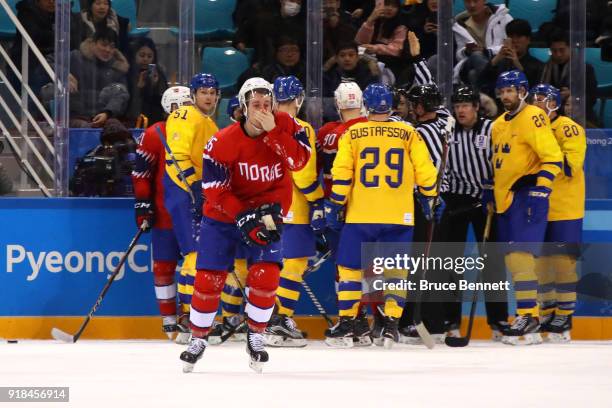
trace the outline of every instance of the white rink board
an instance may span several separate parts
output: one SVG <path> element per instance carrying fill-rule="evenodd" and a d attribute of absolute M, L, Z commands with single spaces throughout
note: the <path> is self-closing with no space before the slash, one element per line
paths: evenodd
<path fill-rule="evenodd" d="M 158 341 L 82 341 L 75 344 L 62 344 L 55 341 L 21 341 L 17 344 L 0 343 L 0 386 L 70 386 L 70 403 L 38 403 L 0 404 L 0 406 L 33 407 L 52 406 L 120 408 L 127 407 L 249 407 L 384 407 L 404 406 L 409 407 L 568 407 L 609 407 L 612 399 L 612 342 L 575 342 L 569 345 L 507 346 L 490 342 L 476 342 L 463 349 L 452 349 L 440 344 L 433 351 L 420 346 L 399 346 L 391 350 L 376 348 L 344 350 L 330 349 L 321 342 L 312 342 L 304 349 L 269 349 L 270 360 L 261 376 L 250 370 L 243 343 L 232 343 L 208 348 L 192 374 L 183 374 L 178 357 L 184 346 Z"/>

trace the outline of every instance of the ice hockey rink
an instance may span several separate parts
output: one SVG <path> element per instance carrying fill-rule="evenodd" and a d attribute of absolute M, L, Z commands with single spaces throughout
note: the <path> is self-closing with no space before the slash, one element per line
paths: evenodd
<path fill-rule="evenodd" d="M 0 403 L 0 407 L 52 406 L 89 407 L 252 407 L 363 407 L 368 406 L 391 407 L 399 406 L 424 407 L 612 407 L 612 342 L 581 341 L 563 345 L 507 346 L 498 343 L 479 341 L 461 349 L 453 349 L 441 344 L 431 351 L 422 346 L 398 346 L 391 350 L 372 347 L 346 350 L 330 349 L 321 342 L 313 341 L 304 349 L 269 349 L 270 361 L 260 375 L 250 370 L 243 343 L 229 343 L 208 348 L 192 374 L 184 374 L 178 356 L 185 346 L 159 341 L 94 341 L 82 340 L 75 344 L 66 344 L 53 341 L 21 341 L 16 344 L 0 344 L 0 385 L 5 386 L 70 386 L 70 403 Z"/>

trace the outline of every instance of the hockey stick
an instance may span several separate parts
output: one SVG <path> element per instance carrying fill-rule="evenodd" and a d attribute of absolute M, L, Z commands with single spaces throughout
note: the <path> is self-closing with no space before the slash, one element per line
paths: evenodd
<path fill-rule="evenodd" d="M 452 347 L 464 347 L 468 345 L 470 340 L 474 321 L 478 293 L 475 289 L 474 291 L 470 311 L 467 333 L 465 337 L 445 337 L 445 345 Z M 494 214 L 492 205 L 490 203 L 487 208 L 487 215 L 485 227 L 483 235 L 482 250 L 483 256 L 486 256 L 485 248 L 489 237 L 492 220 Z M 482 277 L 482 271 L 479 271 L 477 277 L 477 282 L 480 282 Z"/>
<path fill-rule="evenodd" d="M 52 329 L 51 334 L 54 339 L 68 343 L 76 343 L 84 331 L 96 311 L 100 305 L 103 299 L 125 262 L 127 258 L 134 248 L 141 235 L 148 227 L 148 222 L 145 220 L 132 240 L 123 256 L 109 278 L 102 290 L 95 303 L 84 320 L 76 334 L 71 335 L 57 328 Z"/>
<path fill-rule="evenodd" d="M 448 158 L 450 137 L 453 134 L 455 119 L 449 115 L 445 129 L 443 143 L 443 150 L 436 182 L 436 190 L 437 194 L 434 198 L 432 208 L 432 213 L 437 205 L 439 200 L 441 187 L 443 180 Z M 431 349 L 435 347 L 435 341 L 423 323 L 421 314 L 422 304 L 422 291 L 418 290 L 415 300 L 414 319 L 415 328 L 427 348 Z M 433 213 L 432 218 L 430 222 L 428 232 L 428 239 L 424 254 L 425 258 L 429 257 L 436 223 L 435 216 Z M 427 267 L 423 267 L 421 279 L 424 280 L 427 273 Z"/>

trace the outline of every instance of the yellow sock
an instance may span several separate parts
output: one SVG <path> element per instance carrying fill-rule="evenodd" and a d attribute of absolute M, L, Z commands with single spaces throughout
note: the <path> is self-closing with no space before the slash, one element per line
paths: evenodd
<path fill-rule="evenodd" d="M 402 314 L 407 294 L 407 289 L 396 289 L 392 290 L 384 288 L 384 297 L 385 301 L 384 310 L 385 315 L 395 318 L 400 318 Z M 384 272 L 385 283 L 402 283 L 406 280 L 408 271 L 400 269 L 386 269 Z"/>
<path fill-rule="evenodd" d="M 514 284 L 515 295 L 517 303 L 517 313 L 520 315 L 530 314 L 535 317 L 538 317 L 539 313 L 537 302 L 537 278 L 535 272 L 535 259 L 532 254 L 525 252 L 513 252 L 505 255 L 505 263 L 513 278 Z"/>
<path fill-rule="evenodd" d="M 544 256 L 536 258 L 535 264 L 538 281 L 538 302 L 540 310 L 540 315 L 544 316 L 552 314 L 555 310 L 556 305 L 555 278 L 555 274 L 552 268 L 550 257 Z"/>
<path fill-rule="evenodd" d="M 197 253 L 193 252 L 185 255 L 180 272 L 182 284 L 180 282 L 177 286 L 177 290 L 182 301 L 181 305 L 183 313 L 189 313 L 190 309 L 191 297 L 193 293 L 193 288 L 195 280 L 196 270 L 196 265 Z"/>
<path fill-rule="evenodd" d="M 276 294 L 276 303 L 278 307 L 278 313 L 286 315 L 290 317 L 293 316 L 295 308 L 300 296 L 301 287 L 301 283 L 303 280 L 303 274 L 307 267 L 309 258 L 288 258 L 284 259 L 283 264 L 284 265 L 280 275 L 280 282 Z"/>
<path fill-rule="evenodd" d="M 572 315 L 575 309 L 576 299 L 576 286 L 577 280 L 576 263 L 576 258 L 568 255 L 556 255 L 551 257 L 551 263 L 556 276 L 555 283 L 556 283 L 557 305 L 556 314 L 561 315 Z"/>
<path fill-rule="evenodd" d="M 362 295 L 362 270 L 358 270 L 347 268 L 342 266 L 338 266 L 339 275 L 338 292 L 338 300 L 339 316 L 357 317 L 358 310 Z"/>

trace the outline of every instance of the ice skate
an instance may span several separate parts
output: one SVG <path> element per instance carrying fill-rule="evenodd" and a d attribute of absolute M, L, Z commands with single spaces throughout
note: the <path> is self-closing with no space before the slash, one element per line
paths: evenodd
<path fill-rule="evenodd" d="M 254 332 L 249 329 L 247 332 L 247 352 L 250 356 L 249 367 L 258 373 L 262 373 L 264 363 L 268 362 L 269 358 L 268 354 L 265 350 L 265 340 L 263 334 Z"/>
<path fill-rule="evenodd" d="M 384 320 L 384 327 L 382 332 L 383 344 L 384 349 L 391 349 L 394 343 L 399 343 L 398 319 L 396 318 L 386 316 Z"/>
<path fill-rule="evenodd" d="M 272 316 L 265 332 L 265 336 L 266 344 L 273 347 L 305 347 L 307 342 L 302 333 L 298 328 L 294 320 L 290 317 L 285 315 L 280 314 Z"/>
<path fill-rule="evenodd" d="M 571 337 L 570 332 L 572 328 L 572 315 L 555 315 L 554 319 L 549 323 L 548 328 L 548 335 L 547 340 L 553 343 L 566 343 L 570 341 Z"/>
<path fill-rule="evenodd" d="M 192 372 L 194 367 L 196 363 L 202 356 L 208 344 L 205 339 L 197 338 L 193 337 L 191 340 L 186 351 L 183 351 L 180 356 L 180 358 L 183 362 L 183 372 L 188 373 Z"/>
<path fill-rule="evenodd" d="M 353 342 L 354 346 L 359 347 L 366 347 L 372 345 L 372 341 L 370 328 L 367 316 L 366 316 L 365 312 L 361 311 L 360 312 L 354 322 L 354 335 Z"/>
<path fill-rule="evenodd" d="M 492 332 L 492 341 L 496 342 L 500 342 L 501 341 L 503 336 L 506 334 L 510 327 L 510 324 L 506 321 L 500 321 L 489 325 Z"/>
<path fill-rule="evenodd" d="M 555 316 L 554 312 L 542 316 L 541 315 L 539 319 L 540 327 L 540 333 L 546 333 L 550 331 L 549 326 Z"/>
<path fill-rule="evenodd" d="M 531 316 L 531 314 L 520 315 L 516 318 L 511 326 L 502 338 L 502 343 L 510 345 L 518 345 L 520 337 L 523 337 L 525 341 L 524 345 L 538 344 L 542 343 L 542 338 L 539 332 L 540 326 L 538 319 Z"/>
<path fill-rule="evenodd" d="M 422 341 L 416 330 L 415 325 L 409 325 L 403 327 L 399 329 L 399 342 L 403 344 L 416 345 L 422 344 Z"/>
<path fill-rule="evenodd" d="M 170 340 L 173 340 L 178 330 L 176 316 L 164 316 L 162 322 L 162 331 L 167 335 Z"/>
<path fill-rule="evenodd" d="M 371 331 L 371 335 L 373 343 L 378 346 L 383 346 L 383 341 L 382 334 L 384 327 L 384 320 L 382 316 L 378 314 L 374 314 L 374 321 L 373 326 Z"/>
<path fill-rule="evenodd" d="M 224 317 L 222 323 L 215 323 L 215 324 L 210 332 L 208 337 L 208 341 L 210 345 L 217 345 L 222 343 L 222 337 L 231 331 L 234 330 L 237 325 L 240 324 L 240 319 L 239 315 L 228 317 Z M 230 340 L 235 337 L 238 330 L 233 334 Z M 247 337 L 243 334 L 242 338 Z M 242 332 L 245 333 L 245 331 Z"/>
<path fill-rule="evenodd" d="M 341 316 L 336 325 L 331 328 L 325 330 L 325 342 L 328 346 L 336 348 L 351 348 L 354 344 L 353 342 L 355 321 L 352 317 L 346 316 Z"/>
<path fill-rule="evenodd" d="M 188 315 L 182 316 L 176 326 L 176 332 L 177 334 L 174 340 L 176 344 L 184 345 L 189 344 L 191 337 L 191 330 L 189 326 L 189 322 Z"/>

